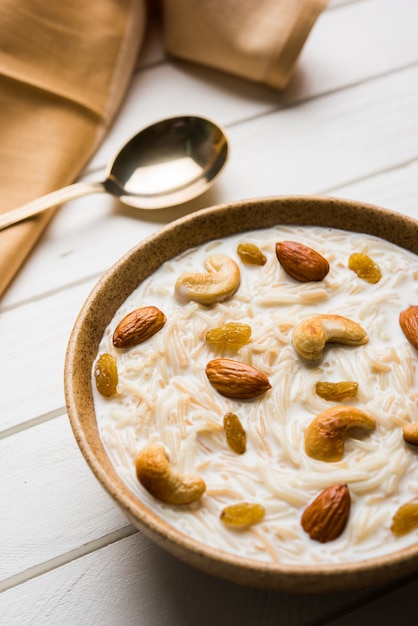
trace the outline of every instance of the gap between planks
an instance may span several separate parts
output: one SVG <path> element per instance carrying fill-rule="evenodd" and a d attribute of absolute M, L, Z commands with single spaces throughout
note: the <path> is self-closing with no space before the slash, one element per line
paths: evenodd
<path fill-rule="evenodd" d="M 71 562 L 117 542 L 140 532 L 132 525 L 128 525 L 123 528 L 103 536 L 88 543 L 46 561 L 38 564 L 9 577 L 0 582 L 0 593 L 25 583 L 33 579 L 48 573 Z"/>

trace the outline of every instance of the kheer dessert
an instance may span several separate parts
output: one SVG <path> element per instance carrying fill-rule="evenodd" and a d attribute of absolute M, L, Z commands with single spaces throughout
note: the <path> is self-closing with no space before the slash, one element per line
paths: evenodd
<path fill-rule="evenodd" d="M 376 237 L 321 227 L 279 226 L 214 240 L 165 263 L 129 296 L 104 334 L 92 374 L 96 416 L 102 442 L 118 474 L 141 501 L 178 530 L 210 546 L 265 562 L 307 564 L 357 561 L 393 552 L 418 541 L 418 446 L 405 436 L 418 421 L 417 351 L 404 329 L 413 334 L 417 323 L 410 309 L 418 300 L 418 259 L 414 254 Z M 105 395 L 96 388 L 96 371 L 103 379 L 102 357 L 117 367 L 117 385 L 104 385 Z M 131 335 L 131 322 L 140 327 L 141 342 L 115 346 L 114 335 Z M 409 310 L 407 323 L 400 324 L 400 313 Z"/>

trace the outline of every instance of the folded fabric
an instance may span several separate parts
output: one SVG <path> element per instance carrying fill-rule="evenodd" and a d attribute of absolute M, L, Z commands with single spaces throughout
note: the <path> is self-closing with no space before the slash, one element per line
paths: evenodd
<path fill-rule="evenodd" d="M 0 0 L 0 213 L 14 208 L 53 190 L 74 182 L 104 137 L 117 112 L 129 85 L 146 27 L 148 8 L 146 0 L 68 0 L 61 2 L 46 0 Z M 161 6 L 165 49 L 169 54 L 281 88 L 287 84 L 297 57 L 315 20 L 327 0 L 183 0 L 162 0 Z M 49 211 L 0 232 L 0 295 L 5 290 L 52 217 L 54 210 Z M 161 7 L 151 0 L 150 8 Z"/>
<path fill-rule="evenodd" d="M 289 81 L 296 61 L 309 34 L 318 16 L 327 4 L 326 0 L 163 0 L 164 38 L 167 52 L 183 59 L 207 65 L 254 81 L 263 83 L 278 89 L 283 89 Z"/>
<path fill-rule="evenodd" d="M 145 4 L 139 0 L 69 0 L 62 2 L 47 0 L 0 0 L 0 212 L 11 209 L 62 186 L 73 182 L 105 135 L 124 96 L 135 66 L 146 23 Z M 5 289 L 51 218 L 53 209 L 48 212 L 0 232 L 0 294 Z"/>

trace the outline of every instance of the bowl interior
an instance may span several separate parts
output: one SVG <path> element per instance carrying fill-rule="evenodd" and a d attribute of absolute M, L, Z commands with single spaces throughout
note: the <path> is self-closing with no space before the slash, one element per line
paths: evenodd
<path fill-rule="evenodd" d="M 99 436 L 94 409 L 91 382 L 91 371 L 103 333 L 118 309 L 135 288 L 165 262 L 186 250 L 211 240 L 240 232 L 282 224 L 325 226 L 378 236 L 418 254 L 418 223 L 409 218 L 387 210 L 358 202 L 331 198 L 291 196 L 243 201 L 203 210 L 173 222 L 139 244 L 116 263 L 100 280 L 85 303 L 76 321 L 68 345 L 65 367 L 65 394 L 71 426 L 81 451 L 97 478 L 136 527 L 172 554 L 209 573 L 240 583 L 267 589 L 290 591 L 322 592 L 353 588 L 380 583 L 414 571 L 418 564 L 418 545 L 391 555 L 343 565 L 296 566 L 260 563 L 220 552 L 187 537 L 170 526 L 151 511 L 135 497 L 120 479 L 106 454 Z"/>

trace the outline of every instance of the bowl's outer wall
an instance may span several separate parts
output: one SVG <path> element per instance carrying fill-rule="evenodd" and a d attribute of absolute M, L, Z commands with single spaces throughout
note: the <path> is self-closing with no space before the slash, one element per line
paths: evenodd
<path fill-rule="evenodd" d="M 140 243 L 117 262 L 102 278 L 93 290 L 77 318 L 68 344 L 65 367 L 65 390 L 67 407 L 72 428 L 80 449 L 97 478 L 136 527 L 173 555 L 211 574 L 243 584 L 261 588 L 300 592 L 319 592 L 358 588 L 390 580 L 414 572 L 418 567 L 418 545 L 394 555 L 355 564 L 311 567 L 277 565 L 252 562 L 219 552 L 186 537 L 168 525 L 141 503 L 127 488 L 114 470 L 100 440 L 94 411 L 91 380 L 92 368 L 103 333 L 118 309 L 137 286 L 166 261 L 189 249 L 211 240 L 237 233 L 281 224 L 312 225 L 341 229 L 378 236 L 418 254 L 418 221 L 393 212 L 363 203 L 335 198 L 293 196 L 250 200 L 223 205 L 194 213 L 170 224 Z"/>

